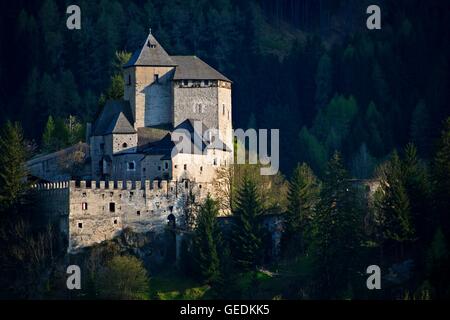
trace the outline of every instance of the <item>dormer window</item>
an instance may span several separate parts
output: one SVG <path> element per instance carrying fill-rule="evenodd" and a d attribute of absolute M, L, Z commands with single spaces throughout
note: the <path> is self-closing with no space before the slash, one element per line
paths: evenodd
<path fill-rule="evenodd" d="M 156 48 L 156 44 L 154 44 L 149 41 L 148 42 L 148 47 L 152 48 Z"/>

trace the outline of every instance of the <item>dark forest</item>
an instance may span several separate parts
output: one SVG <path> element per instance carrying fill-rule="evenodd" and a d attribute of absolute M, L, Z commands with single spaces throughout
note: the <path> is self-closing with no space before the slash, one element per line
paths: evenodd
<path fill-rule="evenodd" d="M 386 299 L 450 298 L 449 272 L 450 218 L 450 55 L 449 1 L 387 0 L 112 0 L 108 1 L 56 1 L 57 0 L 3 2 L 0 4 L 0 126 L 7 127 L 6 123 L 20 122 L 27 153 L 17 158 L 24 160 L 40 153 L 55 151 L 85 139 L 85 125 L 93 121 L 106 100 L 122 98 L 121 57 L 138 49 L 150 30 L 169 54 L 196 55 L 233 80 L 233 128 L 280 129 L 280 175 L 272 181 L 267 202 L 258 207 L 258 182 L 244 180 L 237 191 L 236 212 L 246 219 L 244 211 L 283 212 L 289 224 L 282 240 L 285 260 L 273 268 L 290 275 L 266 288 L 253 265 L 229 265 L 226 262 L 235 253 L 216 253 L 216 265 L 209 260 L 206 271 L 192 278 L 204 280 L 214 288 L 211 298 L 362 298 Z M 379 294 L 360 289 L 366 268 L 373 260 L 395 272 L 409 274 L 409 261 L 414 261 L 414 273 L 405 280 L 393 279 L 390 289 Z M 361 214 L 358 200 L 344 195 L 351 179 L 380 179 L 383 192 L 375 193 L 375 210 L 384 214 Z M 82 30 L 68 30 L 66 7 L 75 3 L 82 8 Z M 382 7 L 382 30 L 368 30 L 366 9 L 372 3 Z M 208 223 L 207 212 L 216 212 L 211 198 L 200 209 Z M 342 201 L 337 220 L 329 213 L 335 201 Z M 0 213 L 20 209 L 2 200 Z M 228 275 L 235 267 L 248 273 L 238 279 Z M 339 240 L 336 245 L 325 240 L 325 235 Z M 30 293 L 16 292 L 18 297 L 30 297 Z M 201 243 L 201 229 L 193 240 Z M 192 266 L 186 265 L 186 274 L 192 274 Z M 52 134 L 47 131 L 50 121 L 54 127 Z M 233 288 L 224 289 L 224 283 L 233 283 Z M 67 123 L 76 122 L 76 132 Z M 329 225 L 339 224 L 341 228 L 333 229 Z M 251 287 L 260 281 L 253 293 Z"/>

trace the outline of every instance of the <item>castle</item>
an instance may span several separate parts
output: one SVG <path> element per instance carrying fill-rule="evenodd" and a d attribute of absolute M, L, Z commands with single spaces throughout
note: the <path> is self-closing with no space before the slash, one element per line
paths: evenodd
<path fill-rule="evenodd" d="M 155 231 L 159 232 L 168 225 L 175 227 L 183 225 L 183 209 L 188 193 L 194 193 L 200 198 L 213 191 L 212 184 L 218 167 L 229 165 L 233 158 L 231 81 L 196 56 L 170 56 L 150 33 L 141 49 L 137 51 L 125 65 L 123 71 L 125 83 L 123 100 L 108 101 L 92 124 L 87 125 L 87 142 L 55 153 L 34 158 L 27 163 L 31 175 L 43 182 L 32 186 L 50 219 L 58 223 L 60 231 L 66 239 L 69 252 L 112 238 L 126 228 L 139 232 Z M 82 155 L 82 166 L 77 181 L 63 168 L 76 153 Z"/>

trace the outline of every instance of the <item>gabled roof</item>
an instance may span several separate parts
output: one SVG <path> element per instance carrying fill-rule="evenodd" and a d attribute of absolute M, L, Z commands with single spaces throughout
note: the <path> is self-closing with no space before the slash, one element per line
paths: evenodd
<path fill-rule="evenodd" d="M 109 134 L 114 133 L 136 133 L 136 132 L 132 125 L 133 119 L 129 102 L 121 100 L 113 100 L 107 102 L 103 108 L 99 116 L 96 120 L 94 124 L 93 131 L 93 136 L 100 136 Z"/>
<path fill-rule="evenodd" d="M 158 42 L 151 33 L 150 33 L 143 46 L 140 50 L 136 51 L 128 62 L 124 66 L 124 68 L 135 66 L 175 66 L 176 64 L 167 53 L 164 49 Z"/>
<path fill-rule="evenodd" d="M 219 140 L 212 143 L 204 134 L 209 128 L 200 120 L 187 119 L 179 124 L 172 132 L 168 134 L 162 139 L 140 147 L 140 152 L 150 155 L 162 155 L 162 160 L 171 158 L 173 148 L 177 148 L 176 153 L 202 154 L 207 149 L 220 149 L 226 151 L 231 151 L 231 149 Z M 187 145 L 184 141 L 181 145 L 180 142 L 187 140 Z M 180 149 L 187 146 L 187 149 Z M 178 141 L 173 141 L 172 139 L 176 139 Z M 176 132 L 176 136 L 174 136 L 174 132 Z"/>
<path fill-rule="evenodd" d="M 230 82 L 232 81 L 226 77 L 222 74 L 213 68 L 196 56 L 170 56 L 177 66 L 173 80 L 220 80 Z"/>
<path fill-rule="evenodd" d="M 127 119 L 123 113 L 123 112 L 118 113 L 120 114 L 115 115 L 108 130 L 107 131 L 108 134 L 112 133 L 115 134 L 121 134 L 136 133 L 136 131 L 134 128 Z"/>

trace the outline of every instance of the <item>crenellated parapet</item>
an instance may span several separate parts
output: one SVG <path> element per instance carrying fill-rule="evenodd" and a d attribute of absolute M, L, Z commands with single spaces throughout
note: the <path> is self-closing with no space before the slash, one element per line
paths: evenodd
<path fill-rule="evenodd" d="M 48 190 L 65 189 L 69 188 L 69 181 L 60 181 L 62 182 L 58 182 L 40 183 L 32 185 L 31 184 L 31 189 L 34 190 L 39 191 L 44 190 Z"/>

